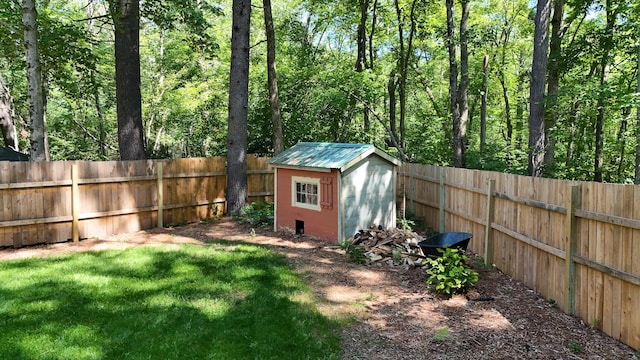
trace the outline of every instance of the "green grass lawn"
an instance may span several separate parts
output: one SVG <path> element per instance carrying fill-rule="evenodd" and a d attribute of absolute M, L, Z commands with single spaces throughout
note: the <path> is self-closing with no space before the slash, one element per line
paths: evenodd
<path fill-rule="evenodd" d="M 76 253 L 58 257 L 0 262 L 0 359 L 336 359 L 339 353 L 339 321 L 327 319 L 317 312 L 309 290 L 294 272 L 290 270 L 283 257 L 259 246 L 218 241 L 202 246 L 191 245 L 159 247 L 139 247 L 115 251 Z"/>

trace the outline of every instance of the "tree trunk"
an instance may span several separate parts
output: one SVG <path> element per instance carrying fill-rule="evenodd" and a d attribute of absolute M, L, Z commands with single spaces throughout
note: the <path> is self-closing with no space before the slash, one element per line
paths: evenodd
<path fill-rule="evenodd" d="M 454 166 L 458 167 L 462 167 L 462 163 L 464 147 L 464 140 L 461 136 L 460 112 L 458 100 L 458 70 L 455 43 L 454 17 L 453 13 L 454 7 L 454 0 L 446 0 L 447 28 L 447 46 L 449 58 L 449 106 L 452 118 L 453 132 L 453 148 Z"/>
<path fill-rule="evenodd" d="M 274 27 L 270 0 L 263 0 L 264 17 L 267 43 L 267 58 L 268 78 L 269 100 L 271 111 L 272 134 L 274 155 L 278 154 L 284 150 L 283 132 L 280 112 L 276 71 L 276 46 Z"/>
<path fill-rule="evenodd" d="M 617 178 L 614 182 L 624 182 L 623 176 L 624 164 L 624 160 L 626 147 L 628 122 L 631 114 L 631 107 L 622 107 L 622 117 L 618 134 L 617 138 L 617 142 L 619 154 L 618 164 L 617 171 Z"/>
<path fill-rule="evenodd" d="M 595 145 L 594 162 L 594 181 L 599 182 L 603 182 L 604 142 L 604 128 L 606 105 L 608 98 L 606 88 L 608 81 L 609 63 L 610 51 L 614 48 L 613 39 L 613 33 L 614 23 L 618 12 L 612 8 L 611 0 L 605 0 L 606 23 L 606 27 L 603 34 L 600 64 L 599 66 L 600 74 L 600 86 L 601 90 L 598 97 L 595 136 L 596 141 Z"/>
<path fill-rule="evenodd" d="M 524 128 L 525 120 L 525 115 L 527 107 L 527 103 L 524 88 L 525 76 L 522 76 L 520 72 L 521 68 L 517 68 L 517 74 L 518 82 L 517 80 L 516 99 L 516 114 L 515 118 L 516 122 L 514 131 L 516 139 L 516 143 L 515 148 L 519 150 L 523 149 Z M 520 52 L 518 58 L 518 62 L 523 65 L 524 62 L 524 57 L 522 52 Z"/>
<path fill-rule="evenodd" d="M 115 57 L 116 93 L 118 128 L 118 137 L 120 156 L 121 160 L 137 160 L 146 158 L 143 135 L 140 78 L 139 35 L 139 0 L 110 0 L 110 11 L 114 22 L 115 42 Z"/>
<path fill-rule="evenodd" d="M 251 12 L 251 0 L 233 0 L 232 11 L 231 61 L 229 95 L 228 117 L 227 154 L 227 187 L 226 191 L 227 207 L 226 214 L 237 214 L 248 202 L 247 178 L 247 122 L 248 100 L 250 20 Z"/>
<path fill-rule="evenodd" d="M 570 122 L 568 132 L 568 137 L 566 146 L 565 165 L 567 169 L 571 168 L 571 164 L 573 160 L 575 145 L 575 137 L 578 129 L 576 123 L 577 119 L 575 119 L 575 115 L 570 117 Z M 574 110 L 578 110 L 575 101 L 572 107 Z"/>
<path fill-rule="evenodd" d="M 554 0 L 553 5 L 553 16 L 551 20 L 551 34 L 549 50 L 549 57 L 547 82 L 547 99 L 545 107 L 545 139 L 544 174 L 549 177 L 553 175 L 555 171 L 555 139 L 553 134 L 557 121 L 557 115 L 558 111 L 557 104 L 561 64 L 561 47 L 564 30 L 562 22 L 564 11 L 564 0 Z"/>
<path fill-rule="evenodd" d="M 373 37 L 375 32 L 377 17 L 376 13 L 377 15 L 378 0 L 374 0 L 374 2 L 372 12 L 372 17 L 371 30 L 369 34 L 369 39 L 368 43 L 369 49 L 369 62 L 368 67 L 369 69 L 373 69 L 374 65 L 374 61 L 375 53 L 374 55 Z"/>
<path fill-rule="evenodd" d="M 98 143 L 100 155 L 103 160 L 107 158 L 106 153 L 106 132 L 104 124 L 104 116 L 102 106 L 100 100 L 99 86 L 96 83 L 95 75 L 95 71 L 91 70 L 90 73 L 90 79 L 93 95 L 94 105 L 96 109 L 96 115 L 98 122 Z"/>
<path fill-rule="evenodd" d="M 468 95 L 469 78 L 468 63 L 469 56 L 468 50 L 467 26 L 469 17 L 470 1 L 468 0 L 461 0 L 462 10 L 459 29 L 460 33 L 460 80 L 458 90 L 458 97 L 460 117 L 461 158 L 458 167 L 466 168 L 466 154 L 467 140 L 466 136 L 467 128 L 467 121 L 469 116 Z"/>
<path fill-rule="evenodd" d="M 366 32 L 366 25 L 368 12 L 369 0 L 359 0 L 360 16 L 360 20 L 357 31 L 357 57 L 355 67 L 355 71 L 359 73 L 364 71 L 364 69 L 368 67 L 366 60 L 367 39 Z M 365 105 L 363 108 L 363 125 L 365 138 L 369 141 L 370 123 L 368 110 Z"/>
<path fill-rule="evenodd" d="M 640 102 L 637 103 L 636 110 L 636 123 L 635 132 L 636 142 L 635 161 L 634 184 L 640 184 Z M 637 71 L 637 93 L 640 93 L 640 46 L 638 46 Z"/>
<path fill-rule="evenodd" d="M 504 77 L 504 75 L 501 71 L 500 77 L 500 81 L 502 89 L 503 98 L 505 109 L 505 114 L 506 128 L 507 132 L 505 138 L 508 147 L 510 148 L 512 144 L 514 128 L 510 113 L 510 102 L 508 90 Z"/>
<path fill-rule="evenodd" d="M 396 112 L 396 93 L 395 84 L 396 78 L 394 69 L 392 70 L 389 76 L 388 84 L 387 88 L 389 99 L 389 122 L 390 134 L 393 138 L 391 142 L 396 144 L 401 147 L 398 141 L 397 131 Z"/>
<path fill-rule="evenodd" d="M 369 0 L 359 0 L 360 17 L 360 21 L 358 25 L 357 32 L 357 57 L 355 67 L 355 72 L 362 72 L 366 66 L 366 47 L 367 43 L 366 32 L 366 25 L 368 10 Z"/>
<path fill-rule="evenodd" d="M 405 48 L 403 27 L 404 21 L 402 14 L 402 10 L 399 5 L 398 0 L 395 0 L 396 15 L 398 22 L 399 47 L 398 66 L 399 73 L 398 82 L 398 93 L 400 109 L 399 130 L 400 131 L 399 144 L 403 151 L 406 149 L 406 127 L 405 123 L 406 113 L 406 82 L 408 74 L 408 67 L 411 57 L 413 36 L 415 32 L 415 24 L 414 13 L 416 0 L 413 1 L 410 12 L 410 29 L 409 38 L 406 49 Z"/>
<path fill-rule="evenodd" d="M 462 168 L 466 166 L 466 136 L 468 113 L 468 104 L 467 95 L 469 80 L 468 73 L 467 27 L 469 12 L 470 1 L 466 0 L 461 1 L 462 9 L 461 19 L 459 27 L 460 35 L 460 81 L 458 84 L 458 69 L 456 57 L 454 21 L 454 4 L 453 0 L 446 0 L 447 24 L 447 45 L 449 57 L 449 82 L 450 108 L 452 117 L 453 131 L 453 148 L 454 166 Z"/>
<path fill-rule="evenodd" d="M 482 157 L 485 150 L 486 142 L 487 108 L 488 84 L 488 70 L 489 56 L 488 54 L 484 56 L 483 67 L 483 83 L 481 97 L 481 118 L 480 147 L 480 151 Z"/>
<path fill-rule="evenodd" d="M 14 120 L 15 114 L 13 110 L 11 94 L 9 90 L 4 83 L 2 76 L 0 74 L 0 129 L 5 146 L 19 152 L 19 144 Z"/>
<path fill-rule="evenodd" d="M 96 114 L 98 121 L 98 142 L 101 159 L 105 160 L 107 158 L 106 153 L 106 133 L 104 115 L 100 98 L 100 88 L 96 81 L 95 70 L 90 70 L 90 81 L 93 94 L 94 105 L 96 109 Z M 94 24 L 95 20 L 94 17 L 96 13 L 96 4 L 90 1 L 87 5 L 87 10 L 90 18 L 87 23 L 87 29 L 89 33 L 93 33 Z M 90 45 L 92 50 L 94 45 Z"/>
<path fill-rule="evenodd" d="M 594 176 L 593 181 L 598 182 L 603 182 L 604 145 L 604 132 L 605 112 L 606 100 L 605 95 L 602 91 L 598 98 L 597 105 L 596 123 L 595 132 L 594 172 Z M 600 76 L 600 83 L 602 90 L 607 84 L 608 64 L 607 55 L 603 55 L 601 63 Z"/>
<path fill-rule="evenodd" d="M 49 161 L 49 156 L 48 148 L 46 145 L 46 128 L 44 110 L 44 97 L 42 81 L 41 68 L 39 58 L 38 41 L 37 14 L 34 0 L 23 0 L 22 5 L 24 33 L 24 42 L 26 58 L 29 102 L 30 128 L 31 132 L 30 139 L 30 153 L 32 161 Z"/>
<path fill-rule="evenodd" d="M 539 177 L 543 175 L 544 150 L 545 143 L 544 104 L 545 81 L 548 58 L 549 27 L 551 0 L 538 0 L 535 20 L 533 58 L 531 74 L 530 95 L 529 132 L 529 136 L 528 175 Z"/>

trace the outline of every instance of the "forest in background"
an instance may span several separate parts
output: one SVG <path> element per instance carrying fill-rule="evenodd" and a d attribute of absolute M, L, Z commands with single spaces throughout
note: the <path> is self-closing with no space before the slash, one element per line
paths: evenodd
<path fill-rule="evenodd" d="M 540 153 L 544 177 L 633 183 L 640 156 L 639 74 L 640 60 L 640 5 L 634 1 L 542 0 L 548 14 L 545 76 L 535 76 L 534 53 L 537 17 L 536 4 L 520 0 L 460 1 L 374 0 L 275 0 L 271 2 L 275 33 L 278 91 L 285 149 L 299 141 L 372 143 L 409 161 L 526 174 L 531 159 L 530 140 L 532 84 L 544 77 L 542 106 L 544 151 Z M 143 138 L 148 159 L 226 155 L 231 34 L 231 1 L 148 0 L 140 4 L 140 56 Z M 52 160 L 102 160 L 119 158 L 116 103 L 113 23 L 109 21 L 107 0 L 50 0 L 36 2 L 49 153 Z M 29 149 L 30 124 L 21 1 L 11 0 L 0 2 L 0 97 L 10 103 L 21 150 Z M 254 2 L 251 17 L 247 153 L 270 155 L 274 152 L 267 75 L 267 48 L 262 3 Z"/>

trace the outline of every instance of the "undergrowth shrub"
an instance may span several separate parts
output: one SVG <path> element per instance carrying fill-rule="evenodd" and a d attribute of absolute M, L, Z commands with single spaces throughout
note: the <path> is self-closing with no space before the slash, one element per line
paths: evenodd
<path fill-rule="evenodd" d="M 340 249 L 344 251 L 349 258 L 349 260 L 361 264 L 365 262 L 366 258 L 365 251 L 364 247 L 355 245 L 349 240 L 343 240 L 339 242 Z"/>
<path fill-rule="evenodd" d="M 247 223 L 251 225 L 256 227 L 273 225 L 274 217 L 274 204 L 262 201 L 254 202 L 248 205 L 244 206 L 236 217 L 236 220 L 242 223 Z"/>
<path fill-rule="evenodd" d="M 426 260 L 429 266 L 426 270 L 427 278 L 426 283 L 428 287 L 438 292 L 450 295 L 464 293 L 470 287 L 478 281 L 478 274 L 465 263 L 467 257 L 463 251 L 456 248 L 448 247 L 443 249 L 437 249 L 443 255 L 435 259 L 427 258 Z"/>

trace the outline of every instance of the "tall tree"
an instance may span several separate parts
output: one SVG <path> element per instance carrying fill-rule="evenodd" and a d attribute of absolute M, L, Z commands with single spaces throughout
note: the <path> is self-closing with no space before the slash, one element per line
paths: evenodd
<path fill-rule="evenodd" d="M 8 88 L 4 83 L 2 76 L 0 74 L 0 130 L 5 146 L 19 152 L 19 146 L 16 128 L 14 118 L 14 112 L 12 104 L 12 99 Z"/>
<path fill-rule="evenodd" d="M 369 0 L 358 0 L 359 7 L 360 11 L 360 20 L 358 24 L 357 31 L 357 38 L 356 42 L 357 46 L 357 55 L 355 67 L 355 72 L 362 72 L 366 67 L 366 54 L 367 40 L 366 27 L 368 12 Z"/>
<path fill-rule="evenodd" d="M 483 81 L 481 93 L 481 127 L 480 138 L 480 151 L 482 157 L 485 151 L 486 141 L 487 110 L 487 102 L 489 83 L 488 69 L 489 63 L 489 55 L 485 54 L 483 62 Z M 508 96 L 505 89 L 504 95 L 506 112 L 505 113 L 507 118 L 509 118 L 508 107 Z M 507 121 L 507 128 L 509 129 L 510 125 L 510 121 Z M 503 85 L 503 90 L 505 87 Z"/>
<path fill-rule="evenodd" d="M 406 148 L 406 101 L 407 99 L 406 92 L 408 72 L 413 52 L 413 39 L 416 27 L 414 13 L 415 15 L 416 0 L 412 0 L 409 15 L 409 33 L 406 46 L 404 36 L 404 25 L 405 17 L 399 4 L 399 0 L 395 0 L 396 13 L 398 24 L 398 39 L 399 43 L 398 62 L 398 92 L 400 109 L 399 128 L 400 132 L 398 141 L 403 153 Z"/>
<path fill-rule="evenodd" d="M 599 71 L 600 89 L 597 104 L 595 144 L 594 163 L 594 176 L 593 180 L 599 182 L 603 182 L 604 142 L 605 114 L 607 110 L 608 92 L 606 89 L 608 81 L 611 52 L 614 47 L 613 31 L 616 19 L 618 6 L 610 0 L 605 0 L 605 19 L 606 23 L 601 42 L 601 56 L 599 60 Z"/>
<path fill-rule="evenodd" d="M 367 64 L 366 58 L 367 40 L 366 27 L 368 12 L 369 0 L 358 0 L 360 12 L 360 20 L 357 29 L 357 55 L 355 67 L 355 71 L 359 73 L 363 72 L 365 68 L 371 67 L 374 59 L 370 58 L 370 64 Z M 364 106 L 363 114 L 364 136 L 368 139 L 370 128 L 369 112 L 366 106 Z M 374 18 L 375 16 L 375 7 L 374 9 Z"/>
<path fill-rule="evenodd" d="M 469 74 L 468 29 L 468 25 L 470 6 L 471 0 L 461 0 L 461 17 L 459 26 L 460 48 L 460 81 L 458 87 L 458 95 L 457 97 L 460 116 L 459 121 L 459 128 L 460 156 L 458 167 L 466 167 L 467 123 L 469 116 L 468 96 L 469 80 Z"/>
<path fill-rule="evenodd" d="M 278 93 L 276 65 L 276 44 L 274 27 L 270 0 L 263 0 L 263 4 L 267 49 L 268 86 L 269 92 L 269 100 L 271 112 L 271 119 L 273 134 L 272 134 L 274 155 L 278 154 L 284 150 L 284 146 L 283 135 Z"/>
<path fill-rule="evenodd" d="M 115 36 L 116 92 L 118 127 L 118 141 L 121 160 L 134 160 L 146 158 L 144 145 L 143 134 L 140 80 L 140 68 L 139 35 L 140 29 L 139 0 L 109 0 L 110 10 L 114 25 Z"/>
<path fill-rule="evenodd" d="M 557 122 L 558 114 L 557 102 L 562 64 L 561 50 L 562 40 L 567 27 L 563 25 L 564 5 L 564 0 L 553 0 L 553 15 L 551 19 L 551 32 L 548 61 L 547 75 L 547 92 L 545 108 L 545 143 L 544 164 L 543 168 L 544 174 L 548 176 L 554 174 L 555 162 L 555 141 L 553 133 Z"/>
<path fill-rule="evenodd" d="M 447 26 L 447 46 L 449 58 L 449 104 L 451 113 L 453 128 L 453 145 L 454 167 L 466 167 L 466 136 L 468 112 L 467 92 L 468 88 L 468 58 L 467 35 L 467 28 L 470 2 L 467 0 L 461 0 L 461 16 L 459 28 L 460 50 L 460 74 L 458 70 L 456 51 L 454 9 L 454 0 L 446 0 Z"/>
<path fill-rule="evenodd" d="M 398 136 L 396 114 L 396 107 L 397 103 L 396 96 L 396 74 L 395 69 L 392 69 L 390 73 L 387 85 L 387 89 L 389 100 L 389 133 L 390 139 L 392 144 L 396 145 L 401 148 L 400 143 Z"/>
<path fill-rule="evenodd" d="M 226 194 L 228 214 L 236 214 L 246 205 L 248 196 L 247 183 L 247 127 L 249 64 L 249 52 L 251 4 L 251 0 L 233 0 L 232 11 L 231 61 L 228 110 L 227 163 L 227 189 Z"/>
<path fill-rule="evenodd" d="M 46 132 L 44 99 L 38 42 L 37 14 L 34 0 L 23 0 L 22 5 L 24 33 L 24 42 L 26 58 L 29 102 L 30 128 L 31 132 L 30 139 L 31 144 L 30 149 L 30 153 L 32 161 L 49 161 L 49 155 L 46 137 Z"/>
<path fill-rule="evenodd" d="M 544 103 L 546 70 L 548 61 L 549 27 L 551 7 L 551 0 L 538 0 L 536 11 L 534 36 L 533 57 L 530 81 L 530 102 L 529 125 L 529 135 L 528 174 L 531 176 L 543 176 L 544 149 L 545 143 Z"/>

